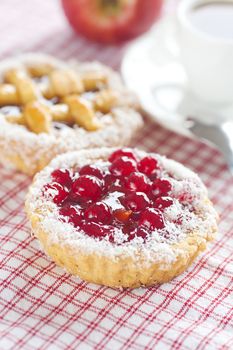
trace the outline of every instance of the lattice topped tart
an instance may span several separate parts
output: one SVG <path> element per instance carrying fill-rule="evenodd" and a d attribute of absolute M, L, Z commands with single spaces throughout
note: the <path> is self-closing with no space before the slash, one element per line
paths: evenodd
<path fill-rule="evenodd" d="M 72 62 L 66 63 L 46 55 L 27 54 L 14 59 L 10 59 L 0 63 L 0 158 L 4 163 L 11 163 L 18 169 L 29 174 L 33 174 L 45 166 L 55 155 L 69 151 L 92 147 L 109 146 L 117 146 L 126 144 L 142 123 L 141 117 L 136 111 L 138 106 L 135 96 L 124 87 L 117 73 L 98 63 L 82 63 Z"/>
<path fill-rule="evenodd" d="M 154 153 L 150 154 L 136 149 L 111 149 L 103 148 L 69 153 L 59 156 L 35 177 L 26 200 L 26 210 L 34 233 L 38 238 L 47 254 L 59 265 L 65 268 L 71 273 L 91 282 L 114 287 L 135 287 L 166 282 L 183 272 L 206 246 L 206 242 L 214 238 L 217 227 L 217 215 L 207 195 L 207 190 L 197 175 L 178 163 Z"/>

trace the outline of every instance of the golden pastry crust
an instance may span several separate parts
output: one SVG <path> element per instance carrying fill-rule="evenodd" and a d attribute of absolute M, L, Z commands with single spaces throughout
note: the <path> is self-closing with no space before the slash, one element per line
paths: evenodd
<path fill-rule="evenodd" d="M 181 251 L 180 255 L 177 255 L 176 261 L 165 267 L 161 268 L 161 263 L 153 264 L 148 268 L 138 266 L 132 258 L 120 257 L 116 262 L 110 258 L 96 254 L 85 254 L 78 249 L 74 250 L 72 246 L 56 244 L 57 243 L 50 244 L 48 241 L 48 233 L 42 230 L 38 230 L 35 217 L 28 214 L 29 219 L 32 224 L 32 228 L 46 253 L 55 263 L 73 275 L 77 276 L 86 281 L 111 287 L 135 288 L 143 286 L 150 286 L 156 284 L 161 284 L 171 280 L 185 271 L 199 254 L 206 249 L 207 240 L 201 238 L 194 232 L 192 236 L 188 238 L 183 242 L 173 247 L 174 251 Z M 208 240 L 213 240 L 216 232 L 215 228 L 208 237 Z"/>
<path fill-rule="evenodd" d="M 58 266 L 65 268 L 68 272 L 90 282 L 113 287 L 134 288 L 142 286 L 150 286 L 154 284 L 167 282 L 180 274 L 188 268 L 196 257 L 206 248 L 206 243 L 214 239 L 217 229 L 217 223 L 218 217 L 212 205 L 207 196 L 205 188 L 197 176 L 179 164 L 171 160 L 165 158 L 161 158 L 163 162 L 169 168 L 169 172 L 174 166 L 177 176 L 184 172 L 184 177 L 189 177 L 195 179 L 203 192 L 203 196 L 201 206 L 207 215 L 207 222 L 203 222 L 204 230 L 200 225 L 199 230 L 192 231 L 174 243 L 172 242 L 166 246 L 159 245 L 156 251 L 156 242 L 151 252 L 149 247 L 144 249 L 137 247 L 131 251 L 131 245 L 125 246 L 119 249 L 110 244 L 106 249 L 110 249 L 108 253 L 101 247 L 101 242 L 97 242 L 90 251 L 90 246 L 92 242 L 89 237 L 88 245 L 84 245 L 80 238 L 76 240 L 69 239 L 70 232 L 67 225 L 63 230 L 67 231 L 64 236 L 61 232 L 54 232 L 56 225 L 54 222 L 45 224 L 45 217 L 52 208 L 44 208 L 44 203 L 38 201 L 40 182 L 45 183 L 48 173 L 62 164 L 65 166 L 77 164 L 83 166 L 85 162 L 90 163 L 94 160 L 106 159 L 113 149 L 102 149 L 98 150 L 90 150 L 72 153 L 58 157 L 43 171 L 36 176 L 34 184 L 31 187 L 26 202 L 26 212 L 32 227 L 32 231 L 39 240 L 44 250 Z M 144 152 L 140 151 L 138 154 L 143 156 Z M 71 159 L 78 160 L 74 163 Z"/>
<path fill-rule="evenodd" d="M 26 54 L 13 59 L 9 59 L 0 63 L 0 75 L 4 80 L 0 85 L 0 161 L 6 165 L 10 165 L 23 172 L 32 175 L 43 168 L 49 161 L 59 154 L 80 149 L 107 146 L 119 146 L 127 144 L 136 131 L 142 126 L 142 118 L 137 111 L 138 105 L 136 97 L 124 87 L 117 73 L 97 62 L 89 63 L 80 63 L 73 61 L 65 63 L 47 55 L 31 54 Z M 11 105 L 20 106 L 20 110 L 15 112 Z M 7 112 L 2 108 L 9 105 L 11 109 Z M 56 98 L 58 102 L 49 102 Z M 44 80 L 44 74 L 49 77 Z"/>

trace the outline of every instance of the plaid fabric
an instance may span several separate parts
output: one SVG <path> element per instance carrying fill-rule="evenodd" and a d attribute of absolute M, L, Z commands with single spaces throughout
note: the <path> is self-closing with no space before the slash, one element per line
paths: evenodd
<path fill-rule="evenodd" d="M 146 289 L 129 290 L 121 291 L 86 283 L 69 275 L 55 265 L 41 252 L 35 239 L 30 236 L 30 230 L 23 209 L 25 195 L 31 180 L 22 174 L 0 167 L 0 327 L 0 350 L 7 350 L 84 349 L 133 349 L 137 350 L 170 349 L 175 350 L 188 349 L 220 349 L 225 350 L 233 348 L 232 253 L 233 246 L 232 235 L 232 208 L 233 188 L 232 179 L 220 154 L 215 150 L 197 141 L 193 141 L 170 132 L 147 120 L 145 127 L 133 144 L 145 149 L 160 152 L 181 162 L 198 172 L 210 190 L 210 196 L 216 206 L 221 217 L 220 229 L 217 239 L 201 257 L 183 274 L 170 283 Z M 68 27 L 61 13 L 59 3 L 54 0 L 47 1 L 35 0 L 1 0 L 0 9 L 0 47 L 1 57 L 21 51 L 40 51 L 54 54 L 62 58 L 75 57 L 81 59 L 98 59 L 114 67 L 118 67 L 124 47 L 113 47 L 103 48 L 97 44 L 91 44 L 81 38 L 77 38 Z"/>

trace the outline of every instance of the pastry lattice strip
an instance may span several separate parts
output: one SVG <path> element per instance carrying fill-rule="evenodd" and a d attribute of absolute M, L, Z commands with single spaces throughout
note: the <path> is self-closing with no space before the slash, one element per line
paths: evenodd
<path fill-rule="evenodd" d="M 27 71 L 22 69 L 11 69 L 6 72 L 4 78 L 4 83 L 0 85 L 0 106 L 15 105 L 22 105 L 22 112 L 16 115 L 6 115 L 7 121 L 27 126 L 33 133 L 50 132 L 52 121 L 55 121 L 70 124 L 76 124 L 89 131 L 94 131 L 100 128 L 101 124 L 95 115 L 95 110 L 100 111 L 107 114 L 115 104 L 117 99 L 115 94 L 110 90 L 105 89 L 96 93 L 92 104 L 80 96 L 83 92 L 88 91 L 101 89 L 106 85 L 107 79 L 101 72 L 87 72 L 81 78 L 75 72 L 70 69 L 62 69 L 64 68 L 55 69 L 49 64 L 28 66 Z M 63 102 L 49 106 L 43 103 L 43 98 L 51 99 L 57 97 Z M 45 76 L 48 78 L 37 82 L 31 78 L 40 78 Z"/>

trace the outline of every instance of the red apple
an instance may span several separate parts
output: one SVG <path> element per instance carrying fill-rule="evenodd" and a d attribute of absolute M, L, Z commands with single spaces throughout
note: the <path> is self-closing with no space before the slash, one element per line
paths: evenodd
<path fill-rule="evenodd" d="M 116 42 L 133 38 L 148 30 L 159 15 L 161 10 L 163 0 L 62 0 L 63 9 L 72 27 L 78 32 L 93 40 L 107 43 Z"/>

